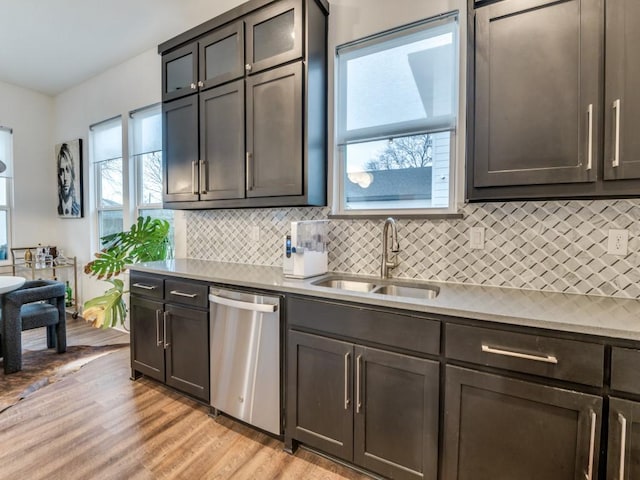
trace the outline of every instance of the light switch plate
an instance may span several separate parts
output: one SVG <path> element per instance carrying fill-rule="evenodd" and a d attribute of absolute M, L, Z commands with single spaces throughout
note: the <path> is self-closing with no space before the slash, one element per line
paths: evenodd
<path fill-rule="evenodd" d="M 624 229 L 610 229 L 609 232 L 608 239 L 607 252 L 608 254 L 625 256 L 628 252 L 628 230 Z"/>
<path fill-rule="evenodd" d="M 482 250 L 485 246 L 485 227 L 471 227 L 469 231 L 469 244 L 471 249 L 478 249 Z"/>
<path fill-rule="evenodd" d="M 256 243 L 258 243 L 260 239 L 260 227 L 255 225 L 250 227 L 249 235 L 251 242 Z"/>

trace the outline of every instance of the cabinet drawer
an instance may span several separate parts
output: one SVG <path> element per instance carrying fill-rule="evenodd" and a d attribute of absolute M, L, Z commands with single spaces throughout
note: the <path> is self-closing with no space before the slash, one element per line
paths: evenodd
<path fill-rule="evenodd" d="M 172 303 L 177 303 L 200 308 L 206 308 L 208 304 L 208 286 L 204 284 L 178 279 L 165 278 L 165 301 Z"/>
<path fill-rule="evenodd" d="M 600 387 L 603 385 L 604 358 L 604 346 L 585 342 L 569 340 L 462 325 L 448 324 L 446 332 L 446 357 L 488 366 Z"/>
<path fill-rule="evenodd" d="M 163 297 L 163 278 L 158 276 L 144 274 L 136 272 L 130 272 L 130 293 L 161 300 Z"/>
<path fill-rule="evenodd" d="M 640 395 L 640 371 L 637 366 L 640 365 L 640 350 L 617 347 L 612 347 L 612 354 L 611 377 L 611 388 L 614 390 L 632 393 Z"/>
<path fill-rule="evenodd" d="M 293 297 L 289 297 L 287 304 L 287 317 L 289 325 L 304 327 L 330 334 L 334 334 L 355 339 L 360 342 L 373 342 L 377 344 L 425 353 L 438 354 L 440 349 L 440 322 L 420 317 L 397 313 L 376 310 L 365 307 L 346 305 Z"/>

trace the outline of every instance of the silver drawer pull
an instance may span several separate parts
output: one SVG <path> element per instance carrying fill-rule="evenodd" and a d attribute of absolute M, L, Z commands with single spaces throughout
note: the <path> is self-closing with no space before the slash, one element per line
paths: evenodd
<path fill-rule="evenodd" d="M 169 294 L 173 295 L 190 298 L 195 298 L 199 295 L 196 294 L 193 294 L 185 293 L 175 290 L 173 290 L 169 292 L 171 293 Z"/>
<path fill-rule="evenodd" d="M 595 451 L 595 444 L 596 428 L 597 416 L 594 411 L 590 411 L 590 416 L 591 420 L 590 425 L 590 435 L 588 464 L 586 476 L 585 475 L 586 480 L 593 480 L 593 467 Z"/>
<path fill-rule="evenodd" d="M 626 447 L 627 427 L 627 421 L 625 417 L 620 413 L 618 415 L 618 420 L 621 426 L 620 448 L 619 471 L 619 480 L 625 480 Z"/>
<path fill-rule="evenodd" d="M 588 122 L 587 129 L 587 143 L 588 141 L 587 150 L 587 163 L 586 170 L 591 170 L 593 161 L 593 104 L 589 104 L 587 111 Z"/>
<path fill-rule="evenodd" d="M 346 353 L 344 356 L 344 410 L 348 410 L 350 402 L 349 393 L 349 373 L 350 353 Z"/>
<path fill-rule="evenodd" d="M 146 290 L 153 290 L 157 288 L 157 286 L 147 285 L 139 283 L 134 283 L 133 286 L 137 288 L 140 288 Z"/>
<path fill-rule="evenodd" d="M 540 356 L 500 349 L 488 346 L 483 344 L 482 347 L 482 352 L 499 355 L 542 362 L 546 363 L 555 364 L 559 363 L 557 357 L 550 355 Z"/>
<path fill-rule="evenodd" d="M 612 163 L 612 167 L 619 167 L 620 163 L 620 114 L 621 102 L 619 98 L 613 102 L 613 109 L 615 113 L 614 117 L 615 121 L 615 125 L 614 146 L 614 153 Z"/>

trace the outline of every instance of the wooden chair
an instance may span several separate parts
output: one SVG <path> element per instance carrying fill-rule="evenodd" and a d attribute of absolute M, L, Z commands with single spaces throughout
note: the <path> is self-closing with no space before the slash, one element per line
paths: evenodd
<path fill-rule="evenodd" d="M 66 349 L 65 289 L 65 285 L 61 282 L 49 280 L 35 280 L 27 282 L 19 289 L 10 292 L 3 295 L 1 300 L 2 310 L 2 317 L 0 321 L 0 332 L 2 333 L 0 343 L 1 350 L 4 360 L 4 374 L 14 373 L 22 369 L 22 351 L 21 332 L 30 329 L 46 327 L 47 343 L 48 348 L 56 348 L 58 353 L 64 353 Z"/>

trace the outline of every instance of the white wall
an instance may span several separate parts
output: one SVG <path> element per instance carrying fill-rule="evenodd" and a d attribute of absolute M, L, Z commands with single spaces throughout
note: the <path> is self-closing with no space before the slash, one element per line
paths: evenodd
<path fill-rule="evenodd" d="M 6 83 L 0 82 L 0 125 L 13 128 L 14 172 L 14 205 L 11 238 L 13 247 L 31 246 L 39 243 L 55 245 L 58 240 L 58 233 L 55 228 L 57 217 L 56 203 L 51 200 L 57 198 L 56 161 L 54 155 L 54 145 L 51 134 L 51 125 L 53 113 L 53 101 L 50 97 Z"/>

